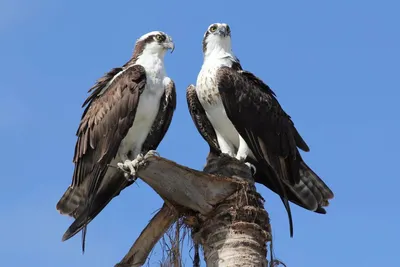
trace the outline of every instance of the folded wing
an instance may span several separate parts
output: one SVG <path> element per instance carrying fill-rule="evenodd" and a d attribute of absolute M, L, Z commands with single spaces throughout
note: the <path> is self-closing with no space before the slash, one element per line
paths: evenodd
<path fill-rule="evenodd" d="M 95 86 L 91 89 L 92 93 L 84 103 L 88 105 L 83 114 L 77 133 L 78 138 L 75 149 L 74 161 L 75 165 L 72 181 L 70 186 L 57 204 L 56 208 L 61 214 L 65 214 L 77 218 L 86 209 L 91 211 L 85 213 L 87 217 L 91 213 L 98 213 L 102 208 L 97 211 L 98 206 L 92 204 L 100 202 L 105 206 L 113 196 L 99 194 L 96 199 L 96 193 L 103 182 L 104 175 L 107 171 L 109 163 L 113 160 L 117 153 L 121 142 L 133 124 L 139 97 L 145 86 L 146 82 L 145 70 L 142 66 L 136 65 L 123 70 L 121 69 L 113 69 L 97 82 Z M 117 192 L 121 185 L 116 181 L 120 174 L 110 175 L 112 181 L 106 181 L 111 186 L 111 190 Z"/>
<path fill-rule="evenodd" d="M 304 197 L 304 195 L 298 194 L 300 189 L 299 184 L 303 184 L 301 175 L 302 165 L 302 161 L 298 148 L 309 152 L 309 148 L 296 129 L 290 117 L 281 107 L 275 96 L 274 92 L 264 83 L 250 72 L 241 70 L 236 70 L 226 67 L 221 67 L 217 74 L 218 80 L 218 87 L 221 98 L 228 117 L 231 121 L 239 133 L 244 139 L 255 156 L 256 168 L 264 175 L 256 177 L 259 182 L 266 185 L 277 193 L 281 197 L 289 216 L 291 235 L 293 235 L 293 228 L 290 207 L 288 201 L 289 198 L 301 205 L 310 207 L 314 210 L 318 201 L 310 204 L 308 199 L 301 198 L 299 202 L 299 197 Z M 287 189 L 298 188 L 291 191 Z M 310 192 L 306 192 L 307 198 Z M 301 191 L 306 188 L 302 186 Z"/>

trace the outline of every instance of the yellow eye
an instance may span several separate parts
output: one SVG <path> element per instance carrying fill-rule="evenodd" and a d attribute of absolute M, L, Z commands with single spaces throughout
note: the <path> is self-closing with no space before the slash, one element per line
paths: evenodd
<path fill-rule="evenodd" d="M 215 25 L 211 27 L 210 28 L 210 32 L 215 32 L 217 30 L 217 26 Z"/>
<path fill-rule="evenodd" d="M 158 34 L 158 35 L 155 36 L 155 37 L 157 41 L 161 41 L 162 40 L 162 36 Z"/>

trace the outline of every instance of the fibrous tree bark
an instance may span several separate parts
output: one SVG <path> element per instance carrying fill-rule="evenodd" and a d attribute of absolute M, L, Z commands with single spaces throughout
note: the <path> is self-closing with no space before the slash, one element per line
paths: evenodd
<path fill-rule="evenodd" d="M 232 158 L 224 156 L 209 156 L 203 172 L 194 170 L 153 154 L 147 154 L 137 172 L 138 176 L 155 190 L 165 201 L 164 206 L 153 218 L 124 258 L 116 267 L 130 267 L 143 266 L 152 248 L 173 223 L 180 217 L 184 217 L 184 220 L 192 230 L 193 241 L 203 247 L 205 261 L 208 267 L 242 266 L 267 266 L 267 242 L 271 240 L 271 232 L 268 215 L 263 206 L 264 200 L 256 191 L 250 169 L 244 163 Z"/>
<path fill-rule="evenodd" d="M 206 167 L 204 171 L 213 174 L 221 174 L 225 176 L 244 180 L 246 182 L 241 188 L 224 200 L 215 206 L 212 212 L 206 215 L 199 214 L 200 226 L 198 232 L 193 235 L 203 247 L 205 260 L 208 267 L 241 266 L 257 266 L 262 267 L 267 266 L 267 242 L 271 240 L 271 232 L 268 215 L 264 208 L 264 200 L 256 191 L 250 170 L 245 164 L 226 158 L 209 158 Z"/>

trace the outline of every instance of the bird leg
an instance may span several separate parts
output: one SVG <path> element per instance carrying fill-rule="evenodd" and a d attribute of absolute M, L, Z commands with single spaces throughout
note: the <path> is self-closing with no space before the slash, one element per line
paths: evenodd
<path fill-rule="evenodd" d="M 123 162 L 125 163 L 117 163 L 118 168 L 125 172 L 125 178 L 130 182 L 136 180 L 137 176 L 136 175 L 137 170 L 142 164 L 144 160 L 144 157 L 142 153 L 141 153 L 133 160 L 132 161 L 128 159 Z"/>
<path fill-rule="evenodd" d="M 137 179 L 137 175 L 136 174 L 137 170 L 144 162 L 148 157 L 153 156 L 159 156 L 158 152 L 154 150 L 150 150 L 144 155 L 143 153 L 139 153 L 135 159 L 131 161 L 131 160 L 127 159 L 122 163 L 117 163 L 118 168 L 124 172 L 125 177 L 129 182 L 133 181 Z"/>
<path fill-rule="evenodd" d="M 235 158 L 241 161 L 245 161 L 251 152 L 251 151 L 244 139 L 239 135 L 239 146 L 238 151 Z M 254 165 L 248 162 L 245 162 L 246 165 L 250 168 L 252 175 L 255 175 L 256 171 L 256 169 Z"/>
<path fill-rule="evenodd" d="M 230 141 L 225 138 L 217 131 L 216 130 L 217 139 L 220 149 L 223 154 L 226 154 L 230 156 L 231 157 L 235 157 L 235 149 L 233 145 L 232 145 Z"/>

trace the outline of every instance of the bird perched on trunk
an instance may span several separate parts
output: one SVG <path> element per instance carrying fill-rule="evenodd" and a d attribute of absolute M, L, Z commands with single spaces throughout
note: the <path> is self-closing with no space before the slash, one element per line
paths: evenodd
<path fill-rule="evenodd" d="M 78 137 L 73 160 L 75 167 L 71 184 L 57 204 L 56 209 L 62 214 L 74 217 L 75 220 L 63 236 L 63 241 L 70 238 L 83 228 L 83 251 L 85 234 L 87 224 L 98 215 L 105 206 L 126 187 L 133 183 L 135 177 L 135 168 L 139 157 L 150 150 L 155 150 L 163 138 L 169 128 L 176 105 L 176 94 L 174 81 L 165 74 L 164 57 L 167 50 L 173 51 L 174 45 L 171 37 L 160 31 L 154 31 L 144 35 L 137 40 L 131 59 L 121 67 L 113 69 L 100 78 L 97 82 L 88 92 L 92 92 L 83 104 L 86 108 L 83 113 L 77 133 Z M 129 173 L 129 176 L 117 168 L 109 168 L 115 165 Z"/>
<path fill-rule="evenodd" d="M 191 84 L 187 89 L 187 102 L 193 120 L 199 132 L 209 144 L 211 155 L 223 153 L 243 161 L 253 170 L 255 181 L 266 186 L 279 195 L 288 213 L 290 226 L 290 235 L 293 236 L 293 226 L 290 206 L 288 200 L 306 209 L 320 213 L 327 213 L 323 207 L 329 204 L 328 200 L 334 196 L 329 188 L 304 162 L 297 148 L 309 152 L 309 148 L 296 129 L 289 115 L 287 115 L 278 102 L 274 93 L 263 81 L 250 72 L 243 70 L 239 61 L 232 51 L 230 26 L 223 23 L 216 23 L 209 26 L 203 38 L 203 47 L 204 61 L 195 86 Z"/>

